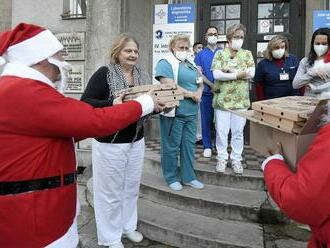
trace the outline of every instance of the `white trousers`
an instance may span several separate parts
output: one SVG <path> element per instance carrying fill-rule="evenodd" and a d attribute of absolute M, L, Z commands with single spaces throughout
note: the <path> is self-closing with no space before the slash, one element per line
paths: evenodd
<path fill-rule="evenodd" d="M 229 130 L 231 130 L 231 149 L 230 159 L 235 160 L 242 161 L 242 154 L 244 146 L 244 136 L 243 138 L 244 131 L 244 127 L 246 123 L 246 119 L 232 113 L 228 111 L 223 110 L 215 109 L 216 131 L 216 146 L 218 155 L 217 156 L 217 160 L 228 160 L 228 153 L 227 151 Z"/>
<path fill-rule="evenodd" d="M 71 248 L 76 248 L 79 242 L 78 230 L 77 225 L 77 218 L 80 212 L 80 208 L 79 199 L 77 199 L 76 214 L 73 223 L 66 233 L 60 238 L 56 240 L 50 244 L 45 247 L 46 248 L 64 248 L 62 247 Z"/>
<path fill-rule="evenodd" d="M 108 246 L 120 242 L 122 234 L 129 233 L 137 229 L 137 202 L 139 194 L 139 189 L 143 166 L 145 146 L 144 138 L 133 143 L 113 144 L 103 143 L 93 140 L 92 149 L 93 179 L 94 205 L 98 240 L 98 244 Z"/>

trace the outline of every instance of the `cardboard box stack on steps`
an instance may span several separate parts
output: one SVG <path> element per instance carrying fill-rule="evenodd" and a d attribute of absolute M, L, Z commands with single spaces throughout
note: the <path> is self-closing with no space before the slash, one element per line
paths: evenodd
<path fill-rule="evenodd" d="M 123 90 L 116 95 L 118 95 L 125 92 L 124 101 L 126 101 L 134 99 L 139 96 L 146 93 L 151 90 L 154 90 L 154 95 L 156 99 L 164 103 L 166 108 L 171 108 L 179 106 L 179 100 L 181 100 L 184 98 L 182 92 L 182 91 L 177 88 L 177 85 L 171 84 L 161 84 L 157 85 L 145 85 L 137 86 Z"/>
<path fill-rule="evenodd" d="M 282 145 L 284 156 L 291 169 L 295 172 L 297 162 L 304 154 L 313 140 L 320 126 L 320 119 L 325 109 L 324 105 L 326 104 L 327 100 L 321 100 L 316 98 L 303 96 L 288 96 L 290 97 L 285 97 L 261 101 L 252 103 L 252 110 L 241 112 L 236 111 L 235 113 L 250 120 L 250 144 L 252 148 L 264 156 L 268 156 L 268 148 L 275 147 L 277 142 L 280 142 Z"/>

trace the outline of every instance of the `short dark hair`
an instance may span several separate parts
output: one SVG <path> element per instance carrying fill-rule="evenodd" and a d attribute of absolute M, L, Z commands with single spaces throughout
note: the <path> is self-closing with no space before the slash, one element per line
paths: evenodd
<path fill-rule="evenodd" d="M 217 33 L 219 32 L 217 27 L 213 25 L 211 25 L 207 27 L 205 33 L 210 29 L 212 29 L 210 28 L 216 29 Z"/>
<path fill-rule="evenodd" d="M 330 44 L 330 29 L 328 28 L 319 28 L 313 33 L 311 41 L 310 50 L 308 57 L 308 64 L 312 66 L 314 63 L 317 57 L 317 55 L 314 50 L 314 42 L 317 35 L 325 35 L 329 38 L 327 38 L 328 42 L 328 47 Z"/>
<path fill-rule="evenodd" d="M 196 46 L 202 44 L 200 45 L 204 45 L 200 42 L 198 41 L 193 44 L 193 48 Z"/>

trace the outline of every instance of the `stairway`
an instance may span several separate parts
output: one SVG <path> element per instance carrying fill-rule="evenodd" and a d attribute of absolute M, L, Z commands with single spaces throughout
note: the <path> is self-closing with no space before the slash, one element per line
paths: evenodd
<path fill-rule="evenodd" d="M 195 170 L 198 177 L 205 185 L 205 189 L 197 190 L 186 185 L 182 191 L 172 191 L 163 180 L 160 163 L 159 144 L 156 140 L 147 143 L 145 155 L 144 170 L 141 183 L 138 213 L 139 219 L 138 228 L 148 239 L 157 241 L 161 243 L 175 247 L 192 248 L 213 248 L 228 247 L 255 248 L 260 247 L 271 248 L 275 247 L 282 248 L 301 248 L 306 247 L 306 241 L 309 235 L 309 231 L 299 228 L 282 215 L 266 193 L 262 173 L 259 168 L 261 158 L 255 155 L 251 148 L 246 147 L 244 154 L 244 162 L 249 166 L 244 171 L 243 175 L 235 175 L 230 167 L 223 173 L 215 173 L 215 167 L 216 161 L 214 157 L 210 160 L 202 157 L 202 147 L 197 147 Z M 92 196 L 89 189 L 87 195 L 88 201 L 92 204 Z M 91 180 L 86 187 L 91 189 Z"/>
<path fill-rule="evenodd" d="M 154 142 L 148 142 L 145 155 L 144 171 L 140 188 L 139 211 L 139 230 L 143 232 L 145 236 L 152 240 L 176 247 L 199 248 L 205 247 L 209 248 L 218 247 L 267 247 L 265 238 L 264 224 L 276 224 L 289 222 L 267 196 L 263 179 L 263 175 L 259 168 L 258 158 L 249 158 L 249 148 L 244 155 L 244 163 L 250 163 L 247 170 L 245 169 L 243 175 L 235 175 L 231 168 L 227 168 L 225 173 L 215 173 L 216 158 L 210 160 L 204 159 L 201 155 L 201 150 L 197 148 L 195 170 L 198 177 L 205 185 L 205 189 L 197 190 L 186 185 L 182 191 L 172 191 L 165 183 L 162 175 L 160 163 L 159 146 Z M 306 243 L 292 240 L 289 247 L 299 243 L 298 247 L 304 247 Z M 256 162 L 253 167 L 251 163 L 252 159 Z"/>

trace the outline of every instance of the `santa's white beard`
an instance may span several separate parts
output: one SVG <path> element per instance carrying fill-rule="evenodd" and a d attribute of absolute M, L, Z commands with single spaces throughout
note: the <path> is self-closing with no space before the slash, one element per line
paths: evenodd
<path fill-rule="evenodd" d="M 65 91 L 67 86 L 66 82 L 63 80 L 59 80 L 61 81 L 57 81 L 53 84 L 55 85 L 55 89 L 61 93 L 64 94 Z"/>
<path fill-rule="evenodd" d="M 60 69 L 60 79 L 54 83 L 55 87 L 56 90 L 63 94 L 64 94 L 65 91 L 67 86 L 67 72 L 65 71 L 61 68 Z"/>
<path fill-rule="evenodd" d="M 56 89 L 61 93 L 64 94 L 65 91 L 67 86 L 68 71 L 72 68 L 70 64 L 65 61 L 59 61 L 59 60 L 52 57 L 50 57 L 49 59 L 48 57 L 48 62 L 54 65 L 59 69 L 60 73 L 60 80 L 55 82 L 54 84 Z"/>

